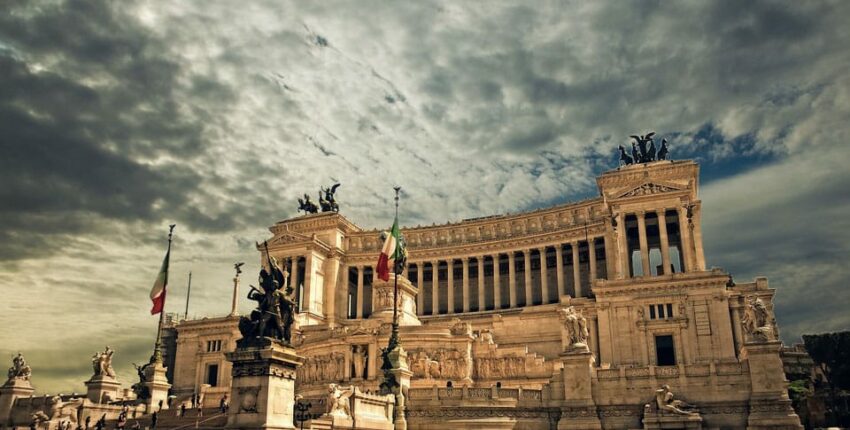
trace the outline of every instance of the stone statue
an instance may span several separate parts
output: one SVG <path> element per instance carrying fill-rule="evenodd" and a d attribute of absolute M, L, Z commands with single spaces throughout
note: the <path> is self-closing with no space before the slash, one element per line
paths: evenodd
<path fill-rule="evenodd" d="M 11 381 L 18 379 L 28 381 L 31 376 L 31 369 L 29 365 L 27 365 L 26 361 L 22 354 L 18 353 L 12 360 L 13 362 L 12 367 L 9 368 L 8 373 L 8 380 Z"/>
<path fill-rule="evenodd" d="M 105 351 L 96 353 L 92 356 L 93 376 L 106 376 L 111 378 L 115 378 L 115 372 L 112 366 L 112 361 L 114 350 L 111 350 L 109 346 L 106 346 Z"/>
<path fill-rule="evenodd" d="M 244 339 L 250 339 L 264 337 L 280 340 L 287 344 L 291 344 L 291 330 L 297 311 L 295 300 L 292 296 L 293 289 L 288 283 L 288 270 L 280 268 L 276 260 L 268 254 L 268 247 L 266 242 L 265 249 L 268 259 L 268 265 L 261 270 L 259 276 L 260 289 L 251 285 L 248 298 L 257 302 L 257 308 L 251 312 L 250 317 L 240 317 L 239 327 Z"/>
<path fill-rule="evenodd" d="M 634 159 L 627 154 L 626 153 L 625 148 L 621 145 L 619 145 L 620 161 L 624 165 L 630 165 L 634 163 Z"/>
<path fill-rule="evenodd" d="M 351 416 L 350 404 L 349 399 L 353 393 L 353 386 L 346 389 L 341 388 L 337 384 L 329 384 L 328 395 L 328 414 L 334 416 L 347 417 Z"/>
<path fill-rule="evenodd" d="M 675 399 L 668 385 L 662 385 L 656 392 L 655 398 L 657 407 L 660 412 L 665 412 L 683 415 L 692 415 L 696 414 L 694 406 L 690 405 L 683 401 Z"/>
<path fill-rule="evenodd" d="M 669 152 L 666 139 L 662 139 L 661 146 L 657 154 L 657 160 L 666 160 Z"/>
<path fill-rule="evenodd" d="M 774 333 L 771 325 L 771 321 L 769 313 L 763 301 L 758 297 L 753 297 L 747 301 L 744 314 L 742 319 L 742 323 L 744 330 L 753 340 L 760 341 L 770 341 L 774 339 Z"/>
<path fill-rule="evenodd" d="M 587 348 L 587 344 L 588 332 L 586 319 L 582 316 L 581 311 L 577 311 L 574 307 L 570 306 L 561 310 L 564 320 L 564 324 L 568 337 L 568 346 L 570 349 L 581 348 Z"/>
<path fill-rule="evenodd" d="M 352 359 L 353 367 L 353 378 L 363 379 L 365 375 L 365 371 L 367 358 L 367 353 L 364 346 L 359 345 L 355 345 L 353 349 Z"/>
<path fill-rule="evenodd" d="M 318 213 L 319 209 L 317 205 L 311 201 L 309 195 L 305 193 L 304 195 L 304 199 L 298 198 L 299 205 L 298 210 L 313 214 Z"/>
<path fill-rule="evenodd" d="M 150 397 L 149 389 L 145 384 L 148 382 L 146 377 L 145 372 L 150 363 L 140 366 L 135 363 L 133 363 L 134 368 L 136 369 L 139 380 L 140 381 L 132 385 L 132 389 L 136 395 L 138 399 L 144 400 Z"/>
<path fill-rule="evenodd" d="M 634 163 L 640 163 L 641 158 L 637 148 L 635 142 L 632 142 L 632 157 L 634 161 Z"/>
<path fill-rule="evenodd" d="M 342 184 L 337 183 L 332 186 L 327 188 L 320 187 L 319 199 L 322 211 L 323 212 L 330 212 L 328 211 L 339 212 L 339 207 L 337 202 L 335 199 L 335 193 L 337 188 Z"/>

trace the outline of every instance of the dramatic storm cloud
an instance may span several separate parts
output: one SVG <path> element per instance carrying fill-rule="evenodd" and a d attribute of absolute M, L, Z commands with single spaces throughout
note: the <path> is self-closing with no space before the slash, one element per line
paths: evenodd
<path fill-rule="evenodd" d="M 723 267 L 742 281 L 764 274 L 777 290 L 778 319 L 786 342 L 806 333 L 850 327 L 847 258 L 850 253 L 850 174 L 845 164 L 850 157 L 850 35 L 847 2 L 514 2 L 250 2 L 243 6 L 223 1 L 144 2 L 19 0 L 0 5 L 0 285 L 5 306 L 0 314 L 0 359 L 24 350 L 35 370 L 34 382 L 40 392 L 81 391 L 91 353 L 107 344 L 117 349 L 118 375 L 127 384 L 134 378 L 130 363 L 143 361 L 150 352 L 157 319 L 149 316 L 147 294 L 160 266 L 168 223 L 177 223 L 167 312 L 182 312 L 188 272 L 194 273 L 190 316 L 219 315 L 228 310 L 232 262 L 248 260 L 247 273 L 258 270 L 253 243 L 268 237 L 267 226 L 296 214 L 296 197 L 338 180 L 343 214 L 362 227 L 383 227 L 390 222 L 391 184 L 403 185 L 402 219 L 409 226 L 527 209 L 594 196 L 596 174 L 616 166 L 616 147 L 631 134 L 653 130 L 670 139 L 673 158 L 696 158 L 701 165 L 707 264 Z"/>

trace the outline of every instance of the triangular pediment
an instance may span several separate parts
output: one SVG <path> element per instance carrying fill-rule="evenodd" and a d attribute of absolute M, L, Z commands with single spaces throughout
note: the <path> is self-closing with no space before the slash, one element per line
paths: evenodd
<path fill-rule="evenodd" d="M 279 245 L 291 243 L 296 243 L 303 242 L 312 240 L 310 236 L 303 234 L 292 232 L 282 232 L 269 243 L 275 245 Z"/>
<path fill-rule="evenodd" d="M 616 197 L 620 198 L 637 197 L 677 191 L 681 191 L 683 189 L 666 184 L 661 184 L 654 182 L 647 182 L 622 193 Z"/>

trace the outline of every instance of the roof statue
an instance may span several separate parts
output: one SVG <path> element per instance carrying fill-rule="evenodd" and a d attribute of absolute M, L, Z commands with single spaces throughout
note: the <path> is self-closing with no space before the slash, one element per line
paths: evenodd
<path fill-rule="evenodd" d="M 13 364 L 8 371 L 8 380 L 11 381 L 15 379 L 29 380 L 32 373 L 30 367 L 21 353 L 18 353 L 12 360 Z"/>
<path fill-rule="evenodd" d="M 319 209 L 317 205 L 311 201 L 309 195 L 305 193 L 304 195 L 304 199 L 298 198 L 299 206 L 297 211 L 303 211 L 306 213 L 314 214 L 317 213 Z"/>
<path fill-rule="evenodd" d="M 332 186 L 327 188 L 320 187 L 319 198 L 321 208 L 323 212 L 339 212 L 339 207 L 337 202 L 335 198 L 335 193 L 337 188 L 342 184 L 337 183 Z"/>
<path fill-rule="evenodd" d="M 627 165 L 643 163 L 647 163 L 655 161 L 667 160 L 669 152 L 666 139 L 662 139 L 660 148 L 657 148 L 653 138 L 656 133 L 652 132 L 645 135 L 631 135 L 632 140 L 633 138 L 631 156 L 628 155 L 625 148 L 619 144 L 619 162 L 623 165 Z"/>
<path fill-rule="evenodd" d="M 95 376 L 104 376 L 114 378 L 115 376 L 115 372 L 112 366 L 112 359 L 115 351 L 108 346 L 107 345 L 103 352 L 96 352 L 91 358 L 94 373 L 92 374 Z"/>

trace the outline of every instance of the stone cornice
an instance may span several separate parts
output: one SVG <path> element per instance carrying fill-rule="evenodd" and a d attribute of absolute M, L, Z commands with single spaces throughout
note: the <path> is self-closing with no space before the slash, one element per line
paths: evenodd
<path fill-rule="evenodd" d="M 319 231 L 325 231 L 331 229 L 337 229 L 346 235 L 362 231 L 362 229 L 337 212 L 321 212 L 323 213 L 301 215 L 301 216 L 281 221 L 268 229 L 276 236 L 285 232 L 304 233 L 308 234 Z"/>
<path fill-rule="evenodd" d="M 592 288 L 598 300 L 604 299 L 609 297 L 629 295 L 640 293 L 678 293 L 686 289 L 714 288 L 726 294 L 725 286 L 729 276 L 718 269 L 707 272 L 680 273 L 669 275 L 649 277 L 641 277 L 617 280 L 598 279 Z"/>

